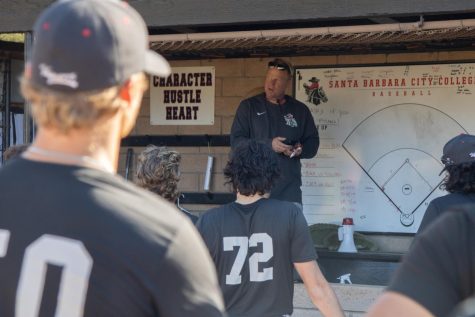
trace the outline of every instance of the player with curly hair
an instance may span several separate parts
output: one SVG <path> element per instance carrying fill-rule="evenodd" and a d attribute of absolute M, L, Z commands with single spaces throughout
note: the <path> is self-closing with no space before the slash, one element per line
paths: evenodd
<path fill-rule="evenodd" d="M 280 174 L 278 160 L 270 146 L 254 140 L 242 141 L 231 153 L 231 157 L 224 170 L 225 176 L 237 195 L 236 201 L 211 210 L 199 218 L 197 226 L 207 245 L 217 269 L 219 282 L 224 296 L 227 311 L 230 316 L 260 317 L 265 316 L 290 316 L 293 310 L 293 266 L 299 273 L 314 304 L 325 316 L 339 317 L 343 314 L 333 290 L 323 276 L 315 260 L 316 254 L 306 221 L 300 208 L 295 203 L 273 199 L 268 196 Z"/>
<path fill-rule="evenodd" d="M 418 230 L 418 234 L 426 228 L 437 218 L 443 213 L 453 210 L 467 209 L 472 210 L 475 203 L 475 135 L 462 134 L 453 138 L 447 142 L 443 149 L 443 154 L 441 160 L 444 165 L 444 170 L 447 174 L 440 188 L 447 191 L 450 194 L 432 200 L 426 210 Z"/>
<path fill-rule="evenodd" d="M 139 155 L 138 160 L 136 178 L 136 184 L 141 187 L 153 192 L 167 200 L 173 203 L 177 203 L 179 196 L 178 185 L 180 178 L 180 172 L 179 168 L 181 160 L 181 155 L 179 152 L 171 150 L 166 147 L 159 147 L 152 145 L 150 145 Z M 196 223 L 198 217 L 192 214 L 181 206 L 177 207 L 188 216 L 193 223 Z"/>

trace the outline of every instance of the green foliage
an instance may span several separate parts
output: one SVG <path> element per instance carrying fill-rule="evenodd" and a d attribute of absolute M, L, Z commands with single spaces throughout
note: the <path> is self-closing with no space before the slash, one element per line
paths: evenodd
<path fill-rule="evenodd" d="M 12 42 L 23 43 L 24 41 L 24 33 L 0 33 L 0 41 Z"/>

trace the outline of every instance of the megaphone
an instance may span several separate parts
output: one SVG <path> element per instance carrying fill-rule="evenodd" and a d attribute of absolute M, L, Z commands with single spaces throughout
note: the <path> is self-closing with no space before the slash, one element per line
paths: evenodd
<path fill-rule="evenodd" d="M 338 250 L 338 252 L 344 252 L 353 253 L 357 252 L 357 250 L 354 241 L 353 235 L 354 231 L 353 226 L 353 219 L 351 218 L 344 218 L 342 223 L 342 227 L 338 227 L 338 237 L 340 241 L 342 241 Z"/>

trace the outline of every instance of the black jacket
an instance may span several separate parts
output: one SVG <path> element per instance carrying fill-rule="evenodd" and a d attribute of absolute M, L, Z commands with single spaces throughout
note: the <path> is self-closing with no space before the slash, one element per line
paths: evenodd
<path fill-rule="evenodd" d="M 289 96 L 285 96 L 286 102 L 282 105 L 273 104 L 267 101 L 264 94 L 261 94 L 242 101 L 237 110 L 231 130 L 231 147 L 233 148 L 241 141 L 247 139 L 254 139 L 265 142 L 271 146 L 273 137 L 286 137 L 286 141 L 293 144 L 297 142 L 301 143 L 303 149 L 302 154 L 298 157 L 290 158 L 282 154 L 277 154 L 279 163 L 281 170 L 281 176 L 271 192 L 271 197 L 277 199 L 295 202 L 302 203 L 302 193 L 300 188 L 302 184 L 301 177 L 301 168 L 300 159 L 305 158 L 311 158 L 316 155 L 319 145 L 319 140 L 318 131 L 315 125 L 314 120 L 310 111 L 306 105 Z"/>

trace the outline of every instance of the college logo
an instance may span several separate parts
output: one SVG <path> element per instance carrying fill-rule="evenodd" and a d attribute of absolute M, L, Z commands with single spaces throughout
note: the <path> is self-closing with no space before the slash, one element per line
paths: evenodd
<path fill-rule="evenodd" d="M 328 99 L 323 89 L 320 85 L 320 81 L 317 77 L 313 77 L 307 81 L 310 83 L 304 83 L 303 86 L 305 88 L 305 92 L 307 96 L 307 101 L 312 103 L 316 105 L 318 105 L 322 102 L 327 103 Z"/>
<path fill-rule="evenodd" d="M 288 114 L 284 116 L 284 117 L 286 124 L 287 125 L 291 127 L 298 127 L 297 121 L 295 119 L 291 113 L 288 113 Z"/>

